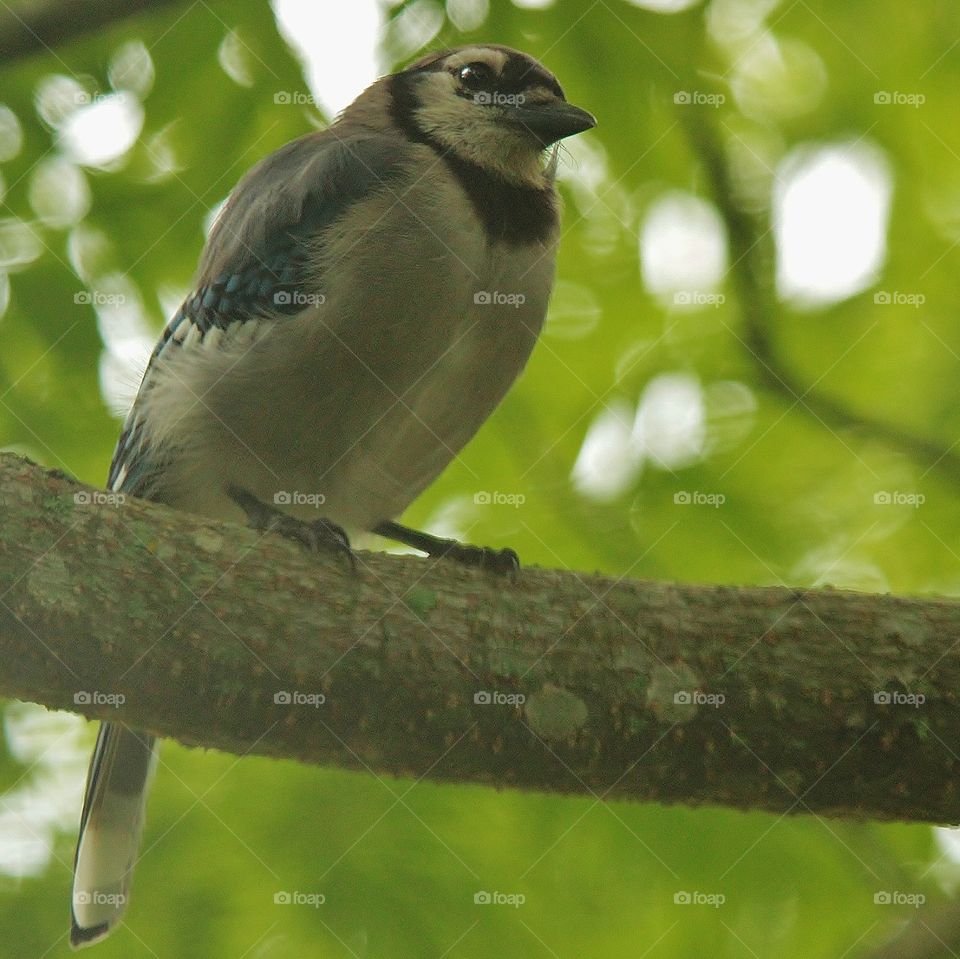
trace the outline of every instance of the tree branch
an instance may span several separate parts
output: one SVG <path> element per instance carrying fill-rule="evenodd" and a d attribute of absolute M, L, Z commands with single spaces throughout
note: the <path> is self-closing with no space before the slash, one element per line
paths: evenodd
<path fill-rule="evenodd" d="M 6 63 L 32 55 L 51 51 L 73 39 L 122 21 L 146 11 L 159 8 L 181 0 L 85 0 L 8 0 L 0 6 L 0 62 Z"/>
<path fill-rule="evenodd" d="M 513 582 L 445 563 L 361 552 L 357 574 L 335 559 L 311 557 L 287 541 L 130 499 L 123 503 L 6 453 L 0 457 L 3 527 L 0 545 L 0 693 L 126 723 L 191 744 L 443 781 L 639 800 L 721 804 L 745 809 L 944 822 L 960 821 L 957 691 L 960 687 L 960 603 L 823 590 L 711 587 L 631 581 L 528 568 Z"/>
<path fill-rule="evenodd" d="M 922 911 L 915 908 L 916 915 L 894 932 L 893 937 L 877 948 L 860 952 L 860 959 L 943 959 L 948 955 L 956 955 L 956 950 L 960 943 L 960 907 L 954 902 L 928 907 Z"/>

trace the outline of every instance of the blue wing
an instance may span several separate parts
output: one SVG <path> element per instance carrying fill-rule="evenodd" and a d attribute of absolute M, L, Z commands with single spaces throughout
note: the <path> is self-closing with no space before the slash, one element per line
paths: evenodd
<path fill-rule="evenodd" d="M 200 348 L 208 331 L 254 320 L 280 321 L 303 310 L 309 296 L 323 292 L 323 279 L 314 267 L 324 231 L 354 204 L 395 185 L 408 168 L 402 141 L 369 134 L 354 138 L 339 138 L 335 127 L 289 143 L 254 167 L 241 181 L 224 208 L 210 236 L 202 259 L 197 286 L 164 329 L 145 371 L 139 395 L 150 388 L 151 373 L 167 350 L 180 349 L 192 326 L 200 336 L 191 336 L 192 349 Z M 164 452 L 150 448 L 149 431 L 135 403 L 118 440 L 108 478 L 108 488 L 147 498 L 155 495 L 164 467 Z"/>

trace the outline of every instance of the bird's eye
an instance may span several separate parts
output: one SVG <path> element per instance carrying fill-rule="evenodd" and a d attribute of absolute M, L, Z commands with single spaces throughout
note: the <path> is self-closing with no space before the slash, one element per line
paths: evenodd
<path fill-rule="evenodd" d="M 494 72 L 490 66 L 481 62 L 475 62 L 462 67 L 458 74 L 459 79 L 465 88 L 472 90 L 478 90 L 489 87 L 493 84 L 495 77 Z"/>

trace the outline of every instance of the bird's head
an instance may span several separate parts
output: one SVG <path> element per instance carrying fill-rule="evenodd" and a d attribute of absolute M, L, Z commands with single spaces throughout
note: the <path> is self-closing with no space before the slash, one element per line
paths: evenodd
<path fill-rule="evenodd" d="M 596 121 L 590 113 L 567 102 L 556 78 L 532 57 L 507 47 L 494 45 L 475 45 L 428 55 L 388 79 L 391 117 L 412 139 L 428 143 L 442 153 L 447 152 L 518 184 L 542 182 L 544 150 L 562 139 L 594 127 Z"/>

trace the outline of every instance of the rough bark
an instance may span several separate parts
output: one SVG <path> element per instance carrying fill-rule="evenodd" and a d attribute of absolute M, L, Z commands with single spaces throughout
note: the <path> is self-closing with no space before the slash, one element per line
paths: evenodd
<path fill-rule="evenodd" d="M 0 694 L 135 725 L 188 744 L 436 780 L 625 799 L 717 804 L 776 812 L 956 823 L 960 820 L 959 761 L 960 604 L 952 601 L 785 588 L 739 588 L 640 582 L 529 567 L 512 582 L 443 562 L 360 552 L 356 574 L 339 560 L 308 555 L 290 542 L 130 499 L 124 503 L 8 454 L 0 456 L 0 656 Z"/>

